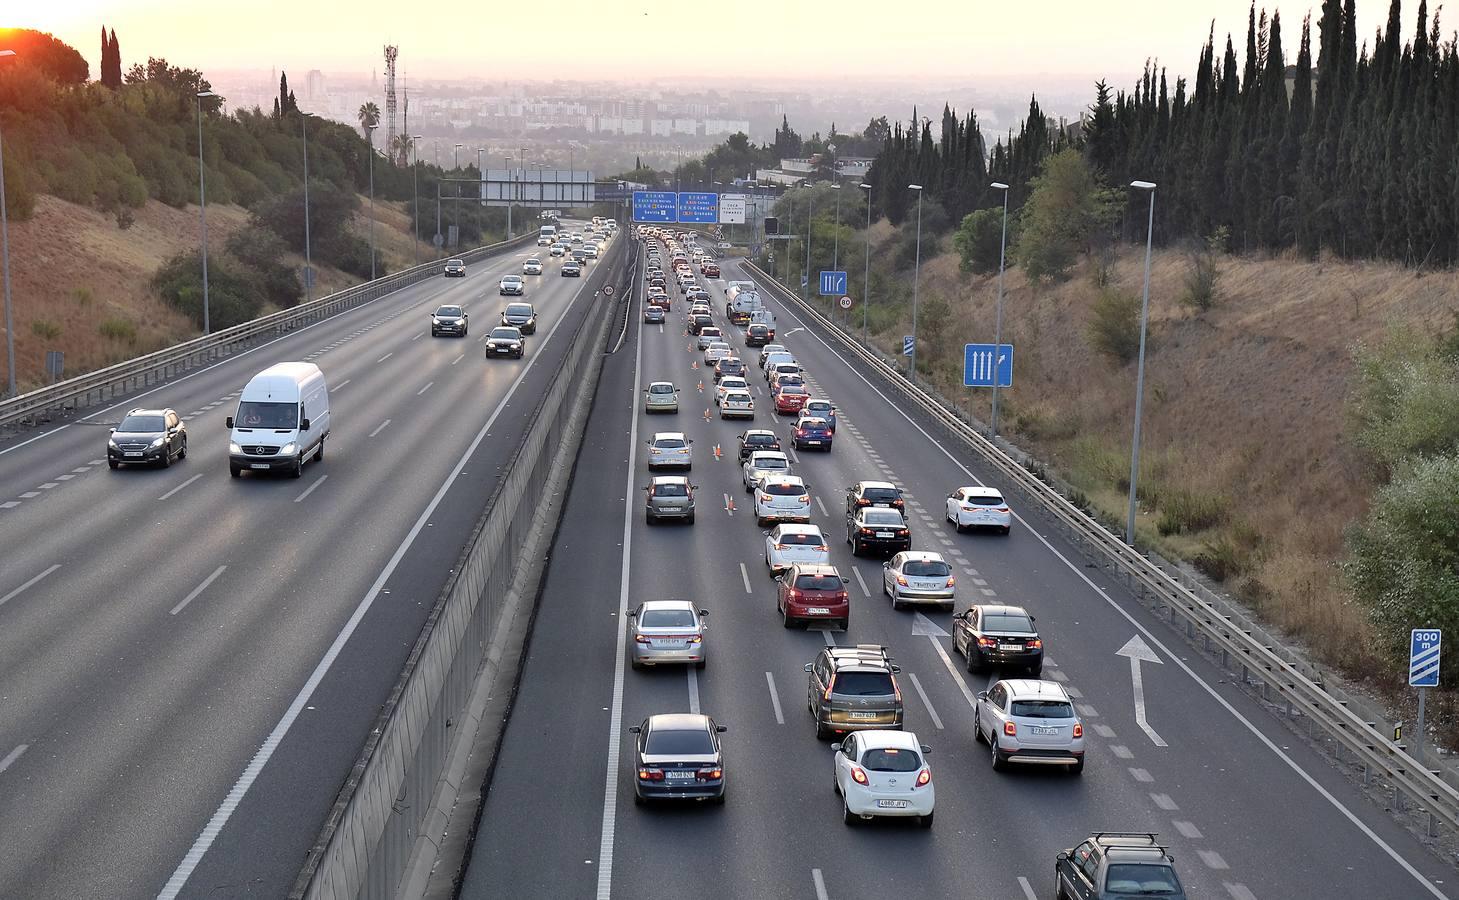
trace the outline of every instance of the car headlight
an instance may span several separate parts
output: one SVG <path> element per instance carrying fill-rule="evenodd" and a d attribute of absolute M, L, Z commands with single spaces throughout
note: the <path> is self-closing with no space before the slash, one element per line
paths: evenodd
<path fill-rule="evenodd" d="M 230 454 L 238 455 L 242 452 L 240 447 L 237 443 L 229 441 L 228 450 Z"/>
<path fill-rule="evenodd" d="M 298 448 L 296 442 L 291 441 L 279 449 L 279 454 L 287 456 L 296 453 Z"/>
<path fill-rule="evenodd" d="M 108 447 L 112 449 L 119 449 L 113 438 L 108 438 Z"/>
<path fill-rule="evenodd" d="M 433 316 L 432 319 L 432 324 L 439 325 L 440 321 L 437 317 Z"/>
<path fill-rule="evenodd" d="M 512 349 L 518 349 L 522 346 L 521 342 L 517 341 L 513 341 L 510 345 Z"/>
<path fill-rule="evenodd" d="M 164 442 L 164 437 L 158 437 L 151 442 L 150 446 L 153 450 L 162 446 Z"/>

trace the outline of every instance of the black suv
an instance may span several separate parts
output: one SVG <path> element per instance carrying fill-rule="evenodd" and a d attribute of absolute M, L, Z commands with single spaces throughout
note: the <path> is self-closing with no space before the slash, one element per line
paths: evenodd
<path fill-rule="evenodd" d="M 1115 900 L 1138 895 L 1179 900 L 1185 900 L 1186 895 L 1173 866 L 1173 858 L 1153 833 L 1097 832 L 1077 847 L 1058 853 L 1056 859 L 1056 900 Z"/>
<path fill-rule="evenodd" d="M 981 672 L 992 666 L 1025 668 L 1029 677 L 1036 678 L 1041 674 L 1043 659 L 1043 644 L 1034 625 L 1034 618 L 1021 607 L 1000 605 L 976 605 L 953 617 L 953 644 L 955 650 L 964 654 L 969 673 Z"/>
<path fill-rule="evenodd" d="M 809 675 L 807 701 L 809 710 L 816 722 L 816 736 L 820 739 L 850 731 L 872 729 L 902 729 L 904 712 L 901 696 L 894 676 L 901 668 L 893 663 L 885 647 L 872 644 L 860 644 L 853 647 L 826 646 L 804 669 Z"/>
<path fill-rule="evenodd" d="M 782 449 L 779 438 L 774 431 L 760 429 L 750 429 L 741 433 L 738 437 L 738 457 L 741 462 L 747 461 L 752 453 L 758 451 L 778 451 Z"/>
<path fill-rule="evenodd" d="M 116 469 L 123 464 L 146 464 L 167 467 L 176 459 L 185 458 L 187 453 L 187 437 L 185 425 L 173 409 L 151 409 L 137 408 L 131 410 L 111 432 L 107 447 L 108 468 Z"/>

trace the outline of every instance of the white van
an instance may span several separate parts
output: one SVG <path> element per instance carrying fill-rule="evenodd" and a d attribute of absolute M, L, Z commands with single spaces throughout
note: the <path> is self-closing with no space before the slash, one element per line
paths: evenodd
<path fill-rule="evenodd" d="M 227 417 L 226 424 L 230 431 L 229 456 L 230 474 L 236 478 L 245 470 L 268 471 L 283 469 L 293 477 L 300 477 L 304 460 L 312 454 L 315 460 L 324 460 L 324 441 L 330 432 L 330 403 L 324 375 L 316 364 L 303 362 L 278 363 L 255 375 L 242 390 L 235 416 Z"/>

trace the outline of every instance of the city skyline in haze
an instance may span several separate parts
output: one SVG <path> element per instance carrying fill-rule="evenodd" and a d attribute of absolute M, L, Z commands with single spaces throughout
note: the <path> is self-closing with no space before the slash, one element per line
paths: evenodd
<path fill-rule="evenodd" d="M 1035 93 L 1105 78 L 1118 90 L 1133 84 L 1148 59 L 1168 68 L 1171 78 L 1189 77 L 1213 21 L 1218 49 L 1230 32 L 1239 57 L 1243 54 L 1249 4 L 1246 0 L 1208 0 L 1200 4 L 1157 0 L 1112 0 L 1103 4 L 1057 0 L 998 9 L 995 30 L 989 4 L 924 2 L 909 14 L 889 14 L 886 4 L 849 0 L 833 7 L 742 0 L 730 16 L 678 14 L 672 6 L 573 0 L 547 14 L 539 5 L 495 6 L 489 15 L 406 16 L 398 4 L 369 1 L 304 3 L 256 0 L 245 15 L 223 16 L 214 7 L 175 0 L 130 0 L 122 4 L 74 0 L 61 4 L 31 4 L 12 10 L 6 25 L 44 30 L 79 49 L 97 76 L 102 25 L 116 30 L 125 68 L 152 55 L 200 71 L 276 70 L 364 75 L 383 69 L 382 45 L 400 45 L 400 73 L 414 80 L 548 81 L 553 79 L 636 82 L 675 78 L 701 84 L 843 82 L 974 84 Z M 1295 61 L 1302 19 L 1316 12 L 1317 0 L 1268 4 L 1267 14 L 1280 10 L 1287 61 Z M 1386 15 L 1386 2 L 1363 0 L 1357 8 L 1359 34 L 1372 34 Z M 1405 23 L 1416 15 L 1417 2 L 1404 10 Z M 559 27 L 564 16 L 575 26 Z"/>

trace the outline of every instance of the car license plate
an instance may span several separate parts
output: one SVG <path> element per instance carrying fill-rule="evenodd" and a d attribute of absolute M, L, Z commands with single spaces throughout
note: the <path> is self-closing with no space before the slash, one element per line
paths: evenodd
<path fill-rule="evenodd" d="M 864 711 L 852 711 L 848 713 L 848 718 L 852 719 L 865 720 L 875 719 L 878 714 L 874 712 Z"/>
<path fill-rule="evenodd" d="M 671 649 L 681 649 L 685 647 L 687 643 L 683 640 L 671 639 L 657 639 L 653 642 L 655 647 Z"/>
<path fill-rule="evenodd" d="M 1018 644 L 1000 644 L 998 649 L 1005 651 L 1022 651 L 1024 647 Z"/>
<path fill-rule="evenodd" d="M 894 536 L 894 533 L 889 531 L 876 532 L 876 536 L 880 538 L 890 538 Z"/>
<path fill-rule="evenodd" d="M 125 451 L 123 456 L 130 457 L 141 457 L 144 455 L 142 451 Z"/>
<path fill-rule="evenodd" d="M 807 614 L 816 615 L 829 615 L 829 609 L 821 607 L 808 607 L 806 611 Z"/>
<path fill-rule="evenodd" d="M 671 780 L 689 780 L 693 779 L 695 774 L 693 771 L 681 770 L 670 770 L 665 772 L 666 779 Z"/>
<path fill-rule="evenodd" d="M 808 445 L 820 445 L 822 442 L 819 440 L 808 440 L 804 442 Z"/>
<path fill-rule="evenodd" d="M 1061 729 L 1054 727 L 1046 727 L 1036 726 L 1031 729 L 1034 735 L 1051 736 L 1058 735 Z"/>
<path fill-rule="evenodd" d="M 263 469 L 265 470 L 269 468 L 269 464 L 259 463 L 255 463 L 250 465 L 250 469 Z"/>
<path fill-rule="evenodd" d="M 878 808 L 901 809 L 908 807 L 908 801 L 903 800 L 881 799 L 877 801 Z"/>

